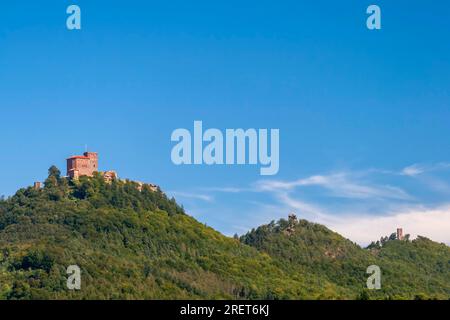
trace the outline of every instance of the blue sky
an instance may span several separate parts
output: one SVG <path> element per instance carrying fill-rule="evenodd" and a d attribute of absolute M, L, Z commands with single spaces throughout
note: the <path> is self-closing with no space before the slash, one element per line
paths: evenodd
<path fill-rule="evenodd" d="M 0 194 L 10 195 L 19 188 L 45 178 L 47 168 L 53 163 L 64 170 L 66 157 L 83 152 L 85 145 L 101 154 L 101 168 L 118 170 L 119 176 L 158 184 L 185 206 L 191 215 L 228 235 L 239 233 L 295 211 L 299 217 L 323 223 L 360 244 L 394 231 L 397 226 L 403 226 L 407 233 L 424 235 L 439 241 L 450 243 L 450 40 L 450 4 L 446 1 L 372 1 L 382 9 L 382 31 L 369 31 L 366 27 L 366 8 L 373 2 L 357 1 L 187 1 L 74 1 L 11 2 L 2 5 L 0 11 L 0 96 L 2 151 L 0 162 Z M 192 129 L 194 120 L 202 120 L 205 128 L 280 128 L 280 172 L 275 177 L 261 177 L 256 166 L 174 166 L 170 159 L 172 131 L 178 128 Z M 66 8 L 71 4 L 79 5 L 82 12 L 82 31 L 66 30 Z"/>

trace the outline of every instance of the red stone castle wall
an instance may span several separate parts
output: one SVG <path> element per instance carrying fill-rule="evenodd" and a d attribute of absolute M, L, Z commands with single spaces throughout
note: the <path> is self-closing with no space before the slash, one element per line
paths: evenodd
<path fill-rule="evenodd" d="M 80 176 L 87 176 L 92 177 L 94 173 L 98 171 L 98 154 L 93 152 L 85 152 L 83 156 L 74 156 L 67 159 L 67 175 L 71 178 L 77 178 Z"/>

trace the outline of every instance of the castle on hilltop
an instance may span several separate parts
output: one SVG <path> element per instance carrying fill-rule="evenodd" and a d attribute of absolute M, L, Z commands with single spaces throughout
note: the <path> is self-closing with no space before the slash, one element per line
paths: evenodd
<path fill-rule="evenodd" d="M 67 159 L 67 176 L 73 179 L 77 179 L 81 176 L 87 176 L 92 177 L 95 172 L 98 172 L 98 153 L 94 152 L 86 152 L 81 156 L 73 156 Z"/>
<path fill-rule="evenodd" d="M 85 152 L 82 156 L 78 155 L 77 156 L 73 156 L 67 159 L 67 176 L 72 179 L 77 179 L 81 176 L 85 176 L 92 177 L 95 172 L 99 172 L 98 169 L 98 153 L 94 152 Z M 117 178 L 117 173 L 114 171 L 107 171 L 105 172 L 101 172 L 106 181 L 111 181 Z"/>
<path fill-rule="evenodd" d="M 103 178 L 105 182 L 110 183 L 115 180 L 127 183 L 131 182 L 136 184 L 139 191 L 142 191 L 145 187 L 149 189 L 154 192 L 162 192 L 158 185 L 140 182 L 141 181 L 133 181 L 126 179 L 120 179 L 115 171 L 99 171 L 98 160 L 98 152 L 86 152 L 82 155 L 78 155 L 67 158 L 67 178 L 74 180 L 78 180 L 81 176 L 93 177 L 95 173 L 99 173 Z M 34 182 L 34 189 L 39 190 L 43 187 L 41 182 Z"/>
<path fill-rule="evenodd" d="M 71 179 L 77 180 L 82 176 L 93 177 L 95 172 L 99 172 L 103 177 L 105 181 L 109 183 L 115 180 L 119 180 L 119 178 L 116 172 L 111 170 L 102 172 L 99 171 L 98 161 L 99 157 L 97 152 L 86 152 L 82 155 L 78 155 L 67 158 L 67 177 Z M 137 181 L 132 181 L 137 184 L 137 187 L 141 192 L 145 185 L 155 192 L 159 190 L 159 188 L 157 185 L 145 183 Z M 40 184 L 35 186 L 35 188 L 40 188 Z M 127 180 L 120 180 L 126 182 Z"/>

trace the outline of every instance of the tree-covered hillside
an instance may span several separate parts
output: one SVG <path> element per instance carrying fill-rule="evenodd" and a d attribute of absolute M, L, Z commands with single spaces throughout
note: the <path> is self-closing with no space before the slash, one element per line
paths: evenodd
<path fill-rule="evenodd" d="M 281 268 L 286 271 L 302 269 L 307 274 L 324 277 L 329 281 L 337 285 L 350 289 L 354 292 L 360 292 L 358 298 L 391 299 L 450 299 L 450 248 L 444 244 L 437 243 L 423 237 L 412 241 L 395 239 L 395 234 L 390 237 L 383 237 L 381 242 L 364 249 L 323 226 L 302 220 L 298 221 L 294 219 L 287 220 L 283 219 L 260 227 L 241 237 L 242 242 L 268 254 L 276 260 Z M 370 265 L 376 265 L 380 267 L 382 275 L 382 289 L 373 291 L 361 288 L 361 283 L 366 282 L 368 276 L 365 272 Z"/>
<path fill-rule="evenodd" d="M 0 201 L 0 299 L 284 299 L 429 298 L 449 299 L 450 295 L 449 247 L 422 238 L 411 242 L 390 240 L 370 249 L 363 249 L 322 226 L 303 221 L 292 223 L 285 220 L 255 229 L 240 239 L 229 238 L 189 217 L 180 206 L 161 191 L 129 181 L 115 181 L 108 183 L 99 175 L 74 181 L 61 177 L 59 170 L 52 166 L 43 189 L 28 188 L 19 190 L 14 196 Z M 365 290 L 367 276 L 364 271 L 371 264 L 378 264 L 383 270 L 383 290 L 374 293 Z M 68 291 L 66 270 L 69 265 L 78 265 L 82 271 L 82 287 L 80 291 Z"/>
<path fill-rule="evenodd" d="M 159 190 L 155 192 L 145 185 L 140 192 L 139 185 L 133 182 L 113 181 L 110 185 L 99 175 L 93 178 L 82 177 L 79 181 L 71 181 L 61 177 L 57 168 L 51 168 L 49 176 L 42 191 L 29 188 L 20 190 L 12 197 L 0 203 L 0 299 L 63 299 L 67 298 L 112 299 L 164 299 L 203 298 L 256 299 L 323 297 L 322 289 L 309 285 L 310 279 L 297 274 L 289 275 L 278 268 L 272 258 L 234 239 L 228 238 L 187 216 L 174 200 L 170 200 Z M 82 271 L 82 290 L 75 292 L 66 289 L 66 268 L 71 265 L 78 265 Z M 332 284 L 325 284 L 333 290 Z"/>

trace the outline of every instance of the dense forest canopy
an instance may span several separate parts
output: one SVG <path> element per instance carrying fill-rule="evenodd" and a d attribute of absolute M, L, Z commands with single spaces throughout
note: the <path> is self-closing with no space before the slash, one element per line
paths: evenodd
<path fill-rule="evenodd" d="M 385 237 L 364 249 L 323 226 L 305 221 L 280 220 L 253 230 L 241 237 L 229 238 L 186 215 L 184 209 L 158 189 L 128 181 L 117 180 L 107 183 L 100 174 L 75 180 L 64 178 L 56 167 L 51 167 L 43 188 L 38 189 L 31 187 L 19 190 L 13 197 L 0 200 L 0 299 L 286 299 L 450 299 L 450 247 L 425 238 L 398 240 L 393 237 Z M 382 271 L 382 289 L 377 291 L 366 290 L 367 270 L 368 265 L 379 265 Z M 78 291 L 68 290 L 66 269 L 71 265 L 78 265 L 82 271 L 82 288 Z"/>

